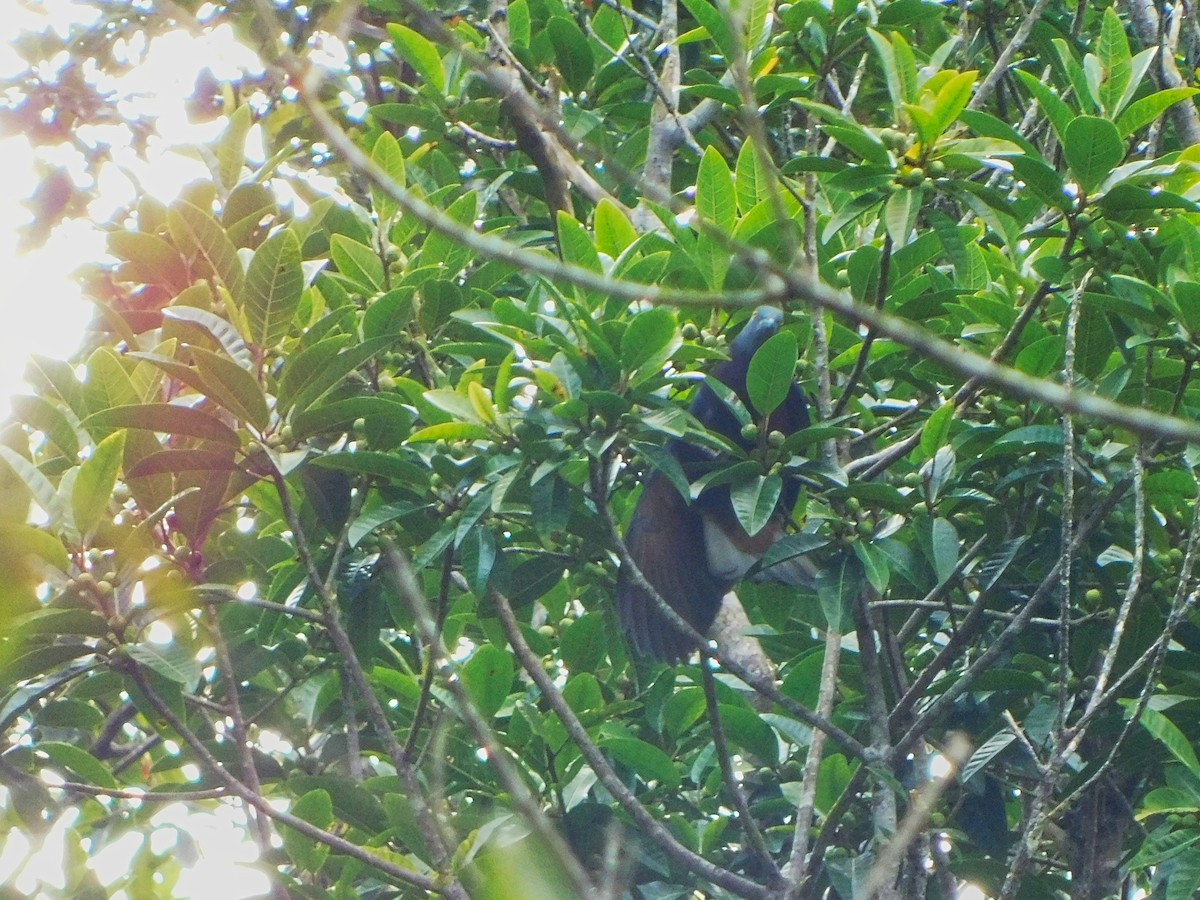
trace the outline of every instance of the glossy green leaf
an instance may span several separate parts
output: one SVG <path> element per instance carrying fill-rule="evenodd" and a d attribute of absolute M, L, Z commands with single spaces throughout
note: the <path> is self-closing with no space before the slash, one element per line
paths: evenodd
<path fill-rule="evenodd" d="M 726 60 L 732 60 L 734 53 L 734 45 L 731 31 L 724 15 L 714 6 L 705 0 L 683 0 L 683 5 L 698 23 L 701 27 L 705 29 L 714 43 Z"/>
<path fill-rule="evenodd" d="M 595 63 L 589 41 L 573 19 L 561 15 L 551 16 L 546 25 L 547 33 L 554 51 L 557 66 L 568 89 L 573 93 L 577 94 L 585 90 L 593 75 Z"/>
<path fill-rule="evenodd" d="M 237 434 L 219 418 L 191 407 L 172 404 L 151 403 L 119 406 L 93 414 L 84 423 L 89 426 L 97 425 L 106 428 L 127 428 L 140 429 L 172 435 L 190 436 L 238 448 L 242 444 Z"/>
<path fill-rule="evenodd" d="M 196 343 L 196 338 L 192 335 L 203 335 L 205 340 L 211 337 L 226 354 L 240 366 L 249 369 L 252 364 L 252 355 L 242 336 L 229 320 L 204 309 L 183 305 L 176 305 L 164 310 L 164 321 L 182 332 L 180 339 L 186 343 Z"/>
<path fill-rule="evenodd" d="M 923 455 L 928 458 L 932 458 L 939 448 L 947 442 L 957 406 L 952 402 L 945 402 L 931 414 L 922 428 L 920 445 Z"/>
<path fill-rule="evenodd" d="M 680 774 L 668 756 L 658 747 L 636 738 L 610 738 L 600 741 L 601 748 L 617 762 L 629 768 L 647 783 L 657 782 L 668 789 L 674 790 L 680 786 L 681 780 Z"/>
<path fill-rule="evenodd" d="M 774 514 L 782 488 L 782 478 L 777 475 L 766 475 L 735 484 L 730 489 L 730 500 L 739 522 L 748 534 L 752 536 L 758 534 L 766 525 Z"/>
<path fill-rule="evenodd" d="M 511 0 L 507 5 L 507 21 L 510 40 L 515 47 L 528 47 L 531 37 L 531 23 L 528 0 Z"/>
<path fill-rule="evenodd" d="M 335 234 L 331 239 L 330 254 L 340 273 L 350 280 L 364 293 L 371 294 L 383 290 L 385 285 L 383 264 L 378 255 L 373 249 L 342 234 Z"/>
<path fill-rule="evenodd" d="M 1200 761 L 1191 742 L 1175 724 L 1162 713 L 1148 706 L 1140 714 L 1139 722 L 1153 737 L 1163 744 L 1172 755 L 1187 768 L 1194 778 L 1200 779 Z"/>
<path fill-rule="evenodd" d="M 256 250 L 248 269 L 240 304 L 250 330 L 249 338 L 261 348 L 273 347 L 284 337 L 299 304 L 304 281 L 301 266 L 300 244 L 294 232 L 289 229 L 283 229 L 270 237 Z"/>
<path fill-rule="evenodd" d="M 654 360 L 662 359 L 677 338 L 677 328 L 674 315 L 667 308 L 657 307 L 637 314 L 628 324 L 622 336 L 620 347 L 620 359 L 622 367 L 626 372 L 632 373 Z"/>
<path fill-rule="evenodd" d="M 1132 74 L 1132 56 L 1122 21 L 1112 6 L 1105 9 L 1102 19 L 1099 39 L 1096 45 L 1096 54 L 1105 75 L 1100 91 L 1101 107 L 1110 118 L 1119 112 L 1120 103 Z"/>
<path fill-rule="evenodd" d="M 1122 112 L 1116 123 L 1120 137 L 1127 138 L 1146 125 L 1154 121 L 1173 105 L 1196 95 L 1200 90 L 1193 87 L 1176 87 L 1158 91 L 1131 104 Z"/>
<path fill-rule="evenodd" d="M 698 171 L 696 189 L 696 210 L 703 221 L 723 234 L 731 234 L 736 220 L 736 197 L 732 175 L 724 157 L 710 145 L 705 151 Z"/>
<path fill-rule="evenodd" d="M 172 237 L 177 245 L 186 255 L 203 260 L 234 297 L 239 294 L 244 276 L 242 266 L 233 244 L 224 229 L 211 213 L 194 205 L 186 200 L 181 200 L 167 210 L 167 223 Z"/>
<path fill-rule="evenodd" d="M 371 153 L 371 159 L 388 177 L 395 186 L 402 187 L 406 186 L 406 172 L 404 156 L 396 137 L 390 131 L 383 131 L 376 140 Z M 395 216 L 399 209 L 398 203 L 384 190 L 373 184 L 371 188 L 372 203 L 381 223 L 387 223 Z"/>
<path fill-rule="evenodd" d="M 116 431 L 98 443 L 90 455 L 81 465 L 71 493 L 71 504 L 75 526 L 82 535 L 88 535 L 100 524 L 109 504 L 123 460 L 125 444 L 125 431 Z"/>
<path fill-rule="evenodd" d="M 754 354 L 747 369 L 746 386 L 750 401 L 759 417 L 768 417 L 785 402 L 794 383 L 798 349 L 795 335 L 790 331 L 781 331 L 768 338 Z"/>
<path fill-rule="evenodd" d="M 61 509 L 57 493 L 53 485 L 33 463 L 7 446 L 0 444 L 0 460 L 8 466 L 28 490 L 34 500 L 52 522 L 58 519 Z"/>
<path fill-rule="evenodd" d="M 562 256 L 564 261 L 598 273 L 603 272 L 596 247 L 584 226 L 565 211 L 559 210 L 557 216 L 558 232 Z"/>
<path fill-rule="evenodd" d="M 625 249 L 637 239 L 637 233 L 625 215 L 611 199 L 605 197 L 597 204 L 594 215 L 594 228 L 596 239 L 596 249 L 615 260 Z"/>
<path fill-rule="evenodd" d="M 198 347 L 191 347 L 190 351 L 205 385 L 207 395 L 237 418 L 248 423 L 260 431 L 266 428 L 270 415 L 263 391 L 252 375 L 227 357 Z"/>
<path fill-rule="evenodd" d="M 479 713 L 486 718 L 493 718 L 507 699 L 514 677 L 513 656 L 490 643 L 477 648 L 460 670 L 460 677 L 463 685 Z"/>
<path fill-rule="evenodd" d="M 194 654 L 181 644 L 177 643 L 165 644 L 140 643 L 124 645 L 124 650 L 133 661 L 152 670 L 168 680 L 177 683 L 187 690 L 194 688 L 201 676 L 201 667 Z"/>
<path fill-rule="evenodd" d="M 322 869 L 330 853 L 331 847 L 284 825 L 281 829 L 281 836 L 285 850 L 295 865 L 309 872 L 317 872 Z M 328 829 L 334 822 L 333 802 L 329 791 L 322 788 L 316 788 L 305 793 L 292 804 L 289 812 L 298 818 L 320 829 Z"/>
<path fill-rule="evenodd" d="M 1078 116 L 1069 123 L 1063 136 L 1063 150 L 1067 162 L 1083 190 L 1090 192 L 1106 178 L 1125 156 L 1125 145 L 1117 128 L 1112 122 L 1098 117 L 1088 116 Z"/>
<path fill-rule="evenodd" d="M 395 22 L 389 22 L 387 28 L 398 54 L 410 65 L 420 78 L 440 94 L 445 91 L 445 73 L 443 63 L 437 48 L 428 38 L 408 27 Z"/>
<path fill-rule="evenodd" d="M 817 595 L 828 626 L 832 629 L 842 631 L 851 620 L 852 606 L 864 583 L 864 577 L 861 564 L 853 553 L 841 551 L 819 571 L 817 578 Z"/>
<path fill-rule="evenodd" d="M 118 782 L 109 769 L 94 756 L 85 750 L 72 744 L 56 741 L 42 741 L 37 744 L 37 751 L 47 756 L 51 762 L 66 769 L 70 774 L 83 783 L 97 787 L 114 789 L 118 788 Z"/>
<path fill-rule="evenodd" d="M 222 185 L 228 190 L 233 188 L 239 180 L 245 160 L 245 150 L 246 140 L 253 122 L 252 110 L 248 104 L 244 103 L 235 109 L 229 117 L 228 124 L 217 144 L 216 152 L 219 177 Z"/>

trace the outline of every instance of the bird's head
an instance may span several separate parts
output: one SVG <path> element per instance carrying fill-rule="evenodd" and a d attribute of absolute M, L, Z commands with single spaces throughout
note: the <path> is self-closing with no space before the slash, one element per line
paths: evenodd
<path fill-rule="evenodd" d="M 783 312 L 775 307 L 760 306 L 754 312 L 749 320 L 735 339 L 730 343 L 730 353 L 733 360 L 746 364 L 763 343 L 778 331 L 783 321 Z"/>

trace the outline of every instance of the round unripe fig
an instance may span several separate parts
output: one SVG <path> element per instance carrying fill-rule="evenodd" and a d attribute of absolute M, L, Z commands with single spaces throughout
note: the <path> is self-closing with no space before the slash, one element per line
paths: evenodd
<path fill-rule="evenodd" d="M 382 374 L 378 377 L 377 382 L 378 386 L 381 391 L 393 391 L 396 387 L 396 382 L 393 376 L 386 374 Z"/>
<path fill-rule="evenodd" d="M 928 165 L 928 174 L 933 177 L 939 177 L 944 175 L 946 171 L 946 166 L 944 162 L 940 160 L 933 160 Z"/>
<path fill-rule="evenodd" d="M 681 336 L 686 340 L 693 341 L 697 339 L 700 334 L 699 330 L 695 324 L 688 321 L 681 326 Z"/>
<path fill-rule="evenodd" d="M 742 427 L 740 434 L 743 440 L 748 441 L 757 441 L 759 432 L 758 426 L 753 423 L 748 423 Z"/>
<path fill-rule="evenodd" d="M 778 430 L 771 430 L 769 433 L 767 438 L 768 446 L 774 449 L 778 449 L 783 446 L 786 440 L 786 435 L 782 432 Z"/>

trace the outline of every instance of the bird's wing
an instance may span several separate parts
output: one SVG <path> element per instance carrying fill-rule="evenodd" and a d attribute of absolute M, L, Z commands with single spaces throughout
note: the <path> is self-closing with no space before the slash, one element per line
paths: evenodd
<path fill-rule="evenodd" d="M 648 582 L 679 615 L 703 635 L 710 627 L 724 595 L 733 582 L 712 573 L 706 553 L 703 518 L 679 494 L 665 477 L 655 472 L 648 479 L 634 512 L 625 540 L 631 556 Z M 616 591 L 617 606 L 622 626 L 637 651 L 668 661 L 675 661 L 686 656 L 694 647 L 694 642 L 673 626 L 648 594 L 636 584 L 626 567 L 622 566 L 618 576 Z"/>

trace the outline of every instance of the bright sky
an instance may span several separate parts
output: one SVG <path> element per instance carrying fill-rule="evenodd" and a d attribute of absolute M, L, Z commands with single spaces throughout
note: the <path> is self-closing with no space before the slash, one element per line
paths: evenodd
<path fill-rule="evenodd" d="M 23 135 L 0 140 L 0 307 L 6 326 L 0 330 L 0 416 L 8 413 L 8 396 L 22 390 L 21 379 L 27 357 L 33 353 L 63 358 L 76 349 L 91 311 L 70 274 L 82 263 L 104 257 L 104 231 L 91 222 L 104 223 L 142 191 L 169 202 L 188 181 L 208 176 L 200 160 L 179 153 L 173 147 L 210 140 L 222 130 L 224 119 L 194 125 L 187 120 L 183 101 L 191 92 L 198 71 L 207 64 L 218 78 L 233 78 L 240 68 L 256 69 L 254 54 L 234 43 L 230 29 L 221 26 L 198 38 L 181 31 L 160 36 L 149 47 L 139 43 L 120 48 L 134 67 L 118 80 L 96 76 L 104 87 L 118 90 L 118 111 L 124 114 L 151 114 L 157 118 L 160 138 L 152 140 L 145 160 L 128 147 L 126 132 L 118 125 L 90 125 L 79 130 L 83 141 L 111 144 L 111 161 L 102 170 L 96 195 L 88 209 L 88 220 L 69 221 L 55 229 L 45 246 L 23 255 L 18 252 L 18 228 L 33 218 L 25 203 L 38 181 L 34 150 L 42 164 L 64 169 L 84 190 L 95 190 L 78 153 L 73 148 L 33 148 Z M 68 21 L 89 21 L 89 7 L 67 0 L 0 0 L 0 18 L 8 35 L 46 28 L 63 29 Z M 22 71 L 24 63 L 7 42 L 0 44 L 0 78 Z"/>
<path fill-rule="evenodd" d="M 0 330 L 0 420 L 8 415 L 10 395 L 28 390 L 21 382 L 26 360 L 33 353 L 65 358 L 77 350 L 91 310 L 70 274 L 83 263 L 105 258 L 104 224 L 143 190 L 169 202 L 185 183 L 208 175 L 203 163 L 175 151 L 172 147 L 211 140 L 223 129 L 224 119 L 197 125 L 187 122 L 183 100 L 190 94 L 198 71 L 207 64 L 219 79 L 235 77 L 240 68 L 256 69 L 254 55 L 234 43 L 230 29 L 219 27 L 198 38 L 181 31 L 165 35 L 150 44 L 122 48 L 133 68 L 118 81 L 100 82 L 119 91 L 118 111 L 126 115 L 148 113 L 157 117 L 160 140 L 151 141 L 146 161 L 134 154 L 119 126 L 88 126 L 80 131 L 81 140 L 112 144 L 112 161 L 102 170 L 98 185 L 92 184 L 76 151 L 68 148 L 34 148 L 23 135 L 0 139 L 0 310 L 5 325 Z M 258 851 L 244 839 L 242 810 L 226 805 L 201 815 L 178 803 L 162 805 L 154 817 L 154 827 L 143 834 L 129 833 L 107 847 L 91 850 L 89 864 L 103 884 L 110 885 L 129 869 L 130 860 L 147 841 L 154 854 L 173 854 L 180 860 L 195 858 L 172 891 L 173 896 L 230 900 L 260 896 L 269 889 L 265 873 L 255 866 Z M 0 885 L 31 896 L 51 898 L 64 896 L 64 847 L 77 813 L 70 809 L 55 822 L 45 837 L 34 840 L 16 831 L 0 836 Z M 55 229 L 44 247 L 22 255 L 18 250 L 19 228 L 33 219 L 25 203 L 38 182 L 38 162 L 65 170 L 82 189 L 96 192 L 85 219 L 68 222 Z M 64 0 L 0 0 L 0 18 L 6 35 L 48 28 L 63 30 L 69 21 L 90 21 L 89 6 Z M 0 43 L 0 78 L 21 72 L 25 64 L 6 41 Z M 129 896 L 123 892 L 112 892 L 117 899 Z M 0 803 L 7 791 L 0 784 Z"/>

